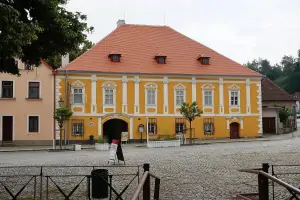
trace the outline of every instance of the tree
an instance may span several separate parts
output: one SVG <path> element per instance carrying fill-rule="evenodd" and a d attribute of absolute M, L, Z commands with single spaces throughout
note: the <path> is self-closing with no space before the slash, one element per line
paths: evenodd
<path fill-rule="evenodd" d="M 68 120 L 72 115 L 73 114 L 71 110 L 68 108 L 64 107 L 60 107 L 60 108 L 55 109 L 54 114 L 54 118 L 57 122 L 60 129 L 60 149 L 62 149 L 62 129 L 64 125 L 64 122 Z"/>
<path fill-rule="evenodd" d="M 282 107 L 279 109 L 279 117 L 281 122 L 286 125 L 287 122 L 290 115 L 291 115 L 291 112 L 288 108 Z"/>
<path fill-rule="evenodd" d="M 93 31 L 93 27 L 89 27 L 86 22 L 87 17 L 79 12 L 73 13 L 66 10 L 64 6 L 67 4 L 68 0 L 32 0 L 28 1 L 20 0 L 3 0 L 0 4 L 0 67 L 0 72 L 5 72 L 19 75 L 19 71 L 14 61 L 15 58 L 19 58 L 25 63 L 34 66 L 38 66 L 40 63 L 40 59 L 44 59 L 64 55 L 74 49 L 78 49 L 86 40 L 87 36 L 86 34 Z"/>
<path fill-rule="evenodd" d="M 190 143 L 192 143 L 192 122 L 196 117 L 200 117 L 202 113 L 203 113 L 201 109 L 199 109 L 197 104 L 195 100 L 192 104 L 186 103 L 185 102 L 181 105 L 180 112 L 189 122 L 190 128 Z"/>

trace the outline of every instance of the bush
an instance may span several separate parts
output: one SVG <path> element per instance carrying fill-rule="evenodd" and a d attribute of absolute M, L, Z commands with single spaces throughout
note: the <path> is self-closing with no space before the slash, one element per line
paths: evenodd
<path fill-rule="evenodd" d="M 291 114 L 291 112 L 288 108 L 282 107 L 279 109 L 279 117 L 281 122 L 285 124 L 287 123 L 288 119 Z"/>

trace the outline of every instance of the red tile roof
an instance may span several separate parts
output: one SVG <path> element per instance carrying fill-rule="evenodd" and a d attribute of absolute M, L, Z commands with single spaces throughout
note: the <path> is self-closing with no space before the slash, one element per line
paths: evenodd
<path fill-rule="evenodd" d="M 296 99 L 291 95 L 283 89 L 270 80 L 268 78 L 264 77 L 261 82 L 262 97 L 262 101 L 296 101 Z"/>
<path fill-rule="evenodd" d="M 223 75 L 260 76 L 260 74 L 242 65 L 237 63 L 207 47 L 189 38 L 167 26 L 130 25 L 125 24 L 118 27 L 88 51 L 66 66 L 58 70 L 68 70 L 98 72 L 129 73 L 164 74 L 185 74 L 208 75 Z M 107 55 L 112 52 L 117 52 L 121 54 L 121 62 L 111 62 Z M 209 55 L 210 59 L 210 65 L 202 65 L 197 58 L 201 55 Z M 155 55 L 167 55 L 166 64 L 159 64 L 154 60 Z"/>

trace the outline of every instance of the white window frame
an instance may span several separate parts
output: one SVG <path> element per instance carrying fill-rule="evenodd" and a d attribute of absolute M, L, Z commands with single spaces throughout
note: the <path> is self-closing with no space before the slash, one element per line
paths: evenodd
<path fill-rule="evenodd" d="M 145 85 L 145 92 L 144 90 L 145 96 L 145 112 L 146 114 L 150 113 L 155 114 L 157 113 L 157 101 L 158 85 L 155 83 L 151 82 L 146 84 Z M 155 95 L 155 104 L 148 105 L 147 103 L 149 102 L 147 102 L 148 96 L 148 90 L 153 90 Z M 153 112 L 148 112 L 148 109 L 155 109 L 155 111 Z"/>
<path fill-rule="evenodd" d="M 39 134 L 41 129 L 40 125 L 41 123 L 41 119 L 40 115 L 39 115 L 29 114 L 31 115 L 27 115 L 27 134 Z M 32 117 L 38 117 L 38 132 L 29 132 L 29 118 Z"/>
<path fill-rule="evenodd" d="M 202 105 L 203 113 L 207 113 L 212 114 L 214 113 L 214 91 L 215 87 L 211 84 L 205 84 L 201 86 L 202 90 Z M 211 105 L 206 105 L 205 102 L 205 92 L 211 92 L 211 98 L 212 102 Z M 211 110 L 210 112 L 206 112 L 205 110 L 206 108 Z"/>
<path fill-rule="evenodd" d="M 174 87 L 174 113 L 177 114 L 181 112 L 177 111 L 177 110 L 181 108 L 181 105 L 177 105 L 176 102 L 177 104 L 176 100 L 177 94 L 176 95 L 177 91 L 183 91 L 184 99 L 183 103 L 184 102 L 186 102 L 186 86 L 182 85 L 184 84 L 178 83 L 180 84 L 176 84 Z"/>
<path fill-rule="evenodd" d="M 103 113 L 112 113 L 116 112 L 116 91 L 117 85 L 113 82 L 106 82 L 102 84 L 102 93 L 103 109 Z M 108 90 L 113 90 L 113 104 L 105 104 L 105 91 Z M 112 109 L 112 111 L 111 112 L 107 112 L 106 109 Z"/>
<path fill-rule="evenodd" d="M 28 80 L 27 83 L 27 99 L 29 99 L 29 83 L 32 82 L 38 82 L 39 84 L 39 98 L 37 99 L 42 99 L 42 88 L 41 90 L 42 85 L 40 80 Z"/>
<path fill-rule="evenodd" d="M 16 98 L 15 93 L 16 95 L 15 91 L 16 85 L 14 84 L 16 84 L 15 80 L 4 79 L 0 79 L 0 98 L 2 98 L 2 82 L 5 81 L 12 81 L 13 83 L 13 97 L 11 98 L 6 98 L 9 99 L 15 99 Z"/>
<path fill-rule="evenodd" d="M 236 113 L 240 113 L 240 87 L 234 84 L 228 87 L 229 105 L 229 113 Z M 230 94 L 233 92 L 237 92 L 238 96 L 238 105 L 231 105 L 231 99 L 232 95 Z M 232 111 L 232 108 L 237 109 L 239 110 L 235 112 Z"/>
<path fill-rule="evenodd" d="M 71 84 L 71 93 L 72 97 L 71 106 L 74 113 L 74 108 L 81 108 L 81 112 L 75 112 L 78 113 L 84 113 L 86 100 L 85 95 L 86 95 L 85 90 L 85 84 L 82 82 L 78 80 L 77 81 Z M 82 103 L 74 103 L 74 89 L 82 89 Z"/>

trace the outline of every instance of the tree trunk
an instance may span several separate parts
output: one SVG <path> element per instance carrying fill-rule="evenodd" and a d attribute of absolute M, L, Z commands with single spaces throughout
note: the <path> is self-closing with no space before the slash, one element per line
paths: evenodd
<path fill-rule="evenodd" d="M 191 126 L 192 121 L 191 120 L 189 121 L 190 125 L 190 130 L 189 128 L 190 134 L 190 144 L 192 144 L 192 128 L 191 130 L 192 124 Z"/>
<path fill-rule="evenodd" d="M 62 151 L 62 127 L 60 127 L 60 148 Z"/>

